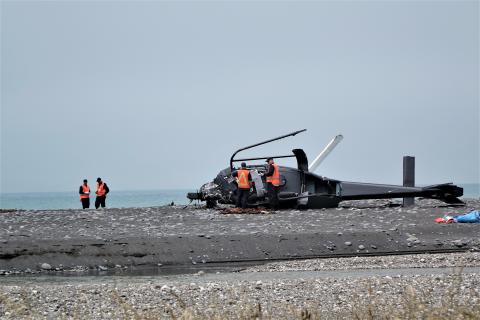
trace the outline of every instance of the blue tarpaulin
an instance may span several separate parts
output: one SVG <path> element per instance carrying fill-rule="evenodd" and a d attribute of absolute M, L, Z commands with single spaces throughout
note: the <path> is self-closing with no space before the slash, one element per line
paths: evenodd
<path fill-rule="evenodd" d="M 460 215 L 454 217 L 454 221 L 458 223 L 480 223 L 480 211 L 476 210 L 474 210 L 466 214 Z"/>

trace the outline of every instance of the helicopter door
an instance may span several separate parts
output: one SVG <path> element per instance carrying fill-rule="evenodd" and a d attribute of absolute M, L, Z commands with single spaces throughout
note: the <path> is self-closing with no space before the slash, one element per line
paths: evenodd
<path fill-rule="evenodd" d="M 250 170 L 250 172 L 252 179 L 255 184 L 256 191 L 257 193 L 257 197 L 262 198 L 265 196 L 266 192 L 261 177 L 258 172 L 257 170 Z"/>

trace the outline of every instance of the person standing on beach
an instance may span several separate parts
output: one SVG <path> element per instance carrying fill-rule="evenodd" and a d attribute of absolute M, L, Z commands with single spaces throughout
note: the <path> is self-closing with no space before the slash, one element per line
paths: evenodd
<path fill-rule="evenodd" d="M 95 207 L 97 210 L 100 206 L 105 209 L 106 203 L 105 205 L 106 198 L 106 194 L 110 193 L 109 192 L 109 189 L 106 183 L 103 182 L 100 177 L 98 178 L 97 179 L 97 187 L 96 194 Z"/>
<path fill-rule="evenodd" d="M 90 192 L 90 188 L 89 188 L 87 179 L 84 179 L 82 184 L 79 189 L 80 199 L 83 209 L 89 208 L 90 204 L 90 196 L 89 198 Z"/>
<path fill-rule="evenodd" d="M 233 172 L 232 176 L 237 178 L 237 186 L 238 184 L 236 207 L 240 207 L 244 210 L 247 206 L 247 203 L 251 185 L 252 178 L 249 170 L 248 170 L 245 162 L 241 162 L 241 169 Z"/>
<path fill-rule="evenodd" d="M 269 200 L 270 206 L 273 210 L 278 210 L 279 201 L 278 196 L 280 184 L 280 176 L 279 169 L 278 165 L 274 163 L 273 158 L 268 158 L 266 161 L 268 164 L 267 172 L 265 173 L 267 185 L 267 192 Z"/>

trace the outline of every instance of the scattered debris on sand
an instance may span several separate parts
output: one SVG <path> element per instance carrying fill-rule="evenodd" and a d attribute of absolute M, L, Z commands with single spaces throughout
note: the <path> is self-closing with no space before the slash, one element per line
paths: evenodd
<path fill-rule="evenodd" d="M 260 208 L 248 208 L 244 209 L 240 208 L 233 208 L 227 207 L 225 208 L 219 208 L 219 212 L 222 214 L 272 214 L 277 213 L 274 211 L 259 207 Z"/>

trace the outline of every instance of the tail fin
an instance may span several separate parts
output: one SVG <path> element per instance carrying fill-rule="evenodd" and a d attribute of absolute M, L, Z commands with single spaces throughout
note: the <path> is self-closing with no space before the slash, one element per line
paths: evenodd
<path fill-rule="evenodd" d="M 463 194 L 463 188 L 457 186 L 451 183 L 446 183 L 444 184 L 440 184 L 423 187 L 422 191 L 429 194 L 429 198 L 437 199 L 445 202 L 449 204 L 459 205 L 465 203 L 459 199 Z"/>

